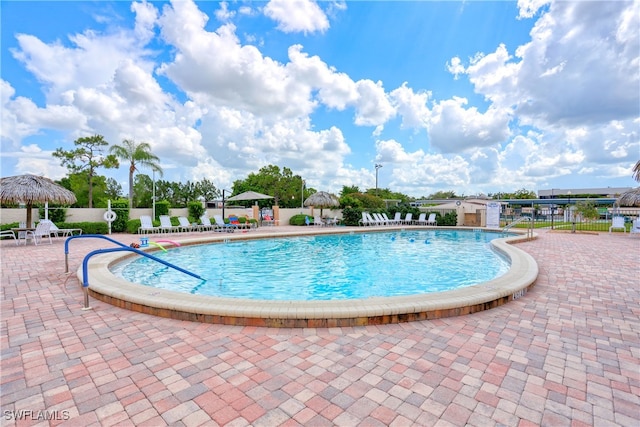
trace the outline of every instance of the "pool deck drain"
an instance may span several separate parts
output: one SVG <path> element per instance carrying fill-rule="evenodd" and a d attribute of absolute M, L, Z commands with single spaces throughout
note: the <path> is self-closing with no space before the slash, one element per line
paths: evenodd
<path fill-rule="evenodd" d="M 111 273 L 109 267 L 131 254 L 121 252 L 97 255 L 88 262 L 89 281 L 89 293 L 92 297 L 116 306 L 130 310 L 162 317 L 208 323 L 245 326 L 300 328 L 313 327 L 343 327 L 373 325 L 425 320 L 470 314 L 500 306 L 524 295 L 534 283 L 538 274 L 537 264 L 531 256 L 511 244 L 526 239 L 525 235 L 495 239 L 491 243 L 495 249 L 510 259 L 511 266 L 507 273 L 495 279 L 475 285 L 449 291 L 415 295 L 342 300 L 300 301 L 281 301 L 228 298 L 188 294 L 131 283 Z M 309 234 L 297 232 L 284 232 L 261 235 L 251 233 L 209 234 L 200 237 L 186 239 L 172 238 L 184 245 L 256 238 L 291 237 Z M 423 230 L 435 228 L 418 227 L 337 228 L 322 229 L 322 234 L 335 233 L 367 233 L 397 230 Z M 82 281 L 82 268 L 78 272 L 78 277 Z"/>

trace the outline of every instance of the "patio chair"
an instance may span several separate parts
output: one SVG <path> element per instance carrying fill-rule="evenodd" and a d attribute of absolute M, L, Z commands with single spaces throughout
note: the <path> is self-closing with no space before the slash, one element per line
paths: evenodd
<path fill-rule="evenodd" d="M 415 224 L 420 225 L 427 225 L 426 214 L 427 213 L 420 213 L 419 217 L 418 218 L 415 222 Z"/>
<path fill-rule="evenodd" d="M 15 242 L 17 246 L 19 244 L 19 242 L 16 238 L 15 233 L 11 230 L 3 230 L 5 231 L 0 231 L 0 238 L 7 237 L 11 237 Z"/>
<path fill-rule="evenodd" d="M 367 212 L 362 211 L 361 214 L 362 218 L 358 221 L 358 224 L 361 226 L 367 226 L 371 225 L 368 220 L 367 216 Z"/>
<path fill-rule="evenodd" d="M 609 228 L 609 233 L 611 233 L 613 228 L 614 229 L 622 229 L 624 234 L 625 233 L 626 233 L 625 219 L 621 216 L 616 216 L 612 218 L 612 224 Z"/>
<path fill-rule="evenodd" d="M 192 225 L 187 218 L 183 216 L 179 216 L 178 218 L 179 224 L 179 231 L 185 232 L 194 231 L 200 231 L 201 227 L 197 225 Z"/>
<path fill-rule="evenodd" d="M 632 223 L 632 227 L 630 231 L 630 234 L 640 234 L 640 218 L 636 218 Z"/>
<path fill-rule="evenodd" d="M 434 213 L 430 213 L 428 218 L 426 221 L 426 225 L 438 226 L 437 225 L 436 214 Z"/>
<path fill-rule="evenodd" d="M 170 217 L 167 215 L 160 215 L 159 218 L 161 224 L 159 228 L 160 231 L 163 232 L 172 233 L 180 229 L 180 228 L 181 227 L 172 225 Z"/>
<path fill-rule="evenodd" d="M 217 227 L 215 231 L 219 231 L 234 232 L 237 227 L 234 225 L 225 223 L 225 222 L 221 215 L 214 215 L 214 219 Z"/>
<path fill-rule="evenodd" d="M 409 225 L 413 224 L 412 213 L 407 213 L 405 216 L 404 220 L 402 221 L 404 225 Z"/>
<path fill-rule="evenodd" d="M 265 226 L 274 226 L 275 224 L 275 222 L 273 218 L 269 215 L 265 215 L 262 220 L 262 225 Z"/>
<path fill-rule="evenodd" d="M 393 220 L 391 220 L 394 225 L 400 225 L 402 221 L 401 218 L 401 212 L 396 212 L 394 217 Z"/>
<path fill-rule="evenodd" d="M 326 222 L 327 225 L 330 226 L 337 226 L 339 222 L 339 220 L 337 216 L 336 216 L 332 219 L 328 219 Z"/>
<path fill-rule="evenodd" d="M 138 234 L 153 232 L 154 233 L 159 231 L 159 228 L 154 226 L 152 220 L 151 216 L 145 215 L 141 215 L 140 217 L 141 225 L 138 229 Z"/>
<path fill-rule="evenodd" d="M 318 227 L 322 227 L 326 225 L 325 223 L 320 216 L 314 216 L 314 226 Z"/>
<path fill-rule="evenodd" d="M 386 213 L 382 213 L 380 214 L 386 223 L 386 225 L 395 225 L 394 221 L 388 218 L 387 214 Z"/>
<path fill-rule="evenodd" d="M 75 231 L 76 232 L 80 235 L 82 234 L 82 229 L 77 228 L 71 229 L 59 229 L 56 225 L 56 224 L 49 220 L 43 220 L 40 222 L 48 222 L 50 225 L 50 233 L 56 237 L 69 237 L 73 235 Z"/>
<path fill-rule="evenodd" d="M 38 245 L 38 239 L 41 242 L 44 237 L 47 237 L 49 239 L 49 243 L 52 244 L 50 229 L 50 223 L 41 221 L 36 226 L 35 230 L 26 230 L 24 238 L 26 246 L 27 241 L 30 237 L 33 239 L 34 245 Z"/>
<path fill-rule="evenodd" d="M 218 228 L 216 224 L 211 223 L 211 221 L 209 217 L 205 215 L 200 216 L 201 224 L 200 226 L 199 226 L 201 230 L 214 231 Z"/>
<path fill-rule="evenodd" d="M 372 214 L 375 222 L 380 226 L 386 226 L 387 224 L 387 223 L 381 215 L 382 214 L 376 213 L 374 213 Z"/>

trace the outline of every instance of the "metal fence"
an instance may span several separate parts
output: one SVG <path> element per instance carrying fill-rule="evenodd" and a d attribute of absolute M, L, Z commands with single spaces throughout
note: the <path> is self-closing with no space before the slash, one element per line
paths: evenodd
<path fill-rule="evenodd" d="M 536 208 L 532 207 L 523 207 L 515 205 L 506 205 L 503 209 L 501 215 L 501 226 L 507 226 L 527 216 L 531 221 L 524 221 L 520 224 L 515 224 L 514 227 L 519 228 L 531 227 L 536 228 L 547 228 L 555 230 L 580 231 L 607 232 L 611 231 L 618 232 L 623 232 L 622 225 L 628 233 L 632 227 L 634 220 L 640 218 L 640 208 L 618 208 L 614 206 L 597 207 L 597 216 L 588 218 L 581 215 L 575 205 Z"/>

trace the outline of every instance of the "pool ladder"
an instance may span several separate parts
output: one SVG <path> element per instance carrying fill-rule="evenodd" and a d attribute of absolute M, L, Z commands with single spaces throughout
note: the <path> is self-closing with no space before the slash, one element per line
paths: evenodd
<path fill-rule="evenodd" d="M 81 238 L 101 238 L 109 241 L 119 246 L 116 248 L 98 249 L 91 252 L 86 255 L 83 261 L 83 279 L 84 305 L 83 310 L 89 310 L 88 286 L 89 286 L 88 275 L 88 261 L 93 255 L 121 251 L 126 251 L 133 252 L 137 254 L 151 259 L 169 267 L 201 280 L 206 280 L 196 274 L 167 262 L 138 249 L 129 246 L 103 235 L 91 234 L 69 236 L 65 241 L 65 272 L 68 273 L 69 269 L 68 262 L 69 246 L 69 242 L 74 239 Z"/>
<path fill-rule="evenodd" d="M 523 216 L 514 221 L 503 228 L 502 232 L 505 233 L 516 225 L 526 221 L 530 221 L 531 225 L 531 226 L 527 228 L 527 238 L 531 239 L 533 236 L 533 222 L 531 217 Z"/>

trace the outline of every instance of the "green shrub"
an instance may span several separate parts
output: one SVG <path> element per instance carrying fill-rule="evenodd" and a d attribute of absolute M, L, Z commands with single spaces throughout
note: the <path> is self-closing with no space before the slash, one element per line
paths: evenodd
<path fill-rule="evenodd" d="M 166 200 L 161 200 L 163 201 L 158 201 L 156 204 L 156 208 L 155 213 L 156 217 L 152 219 L 155 221 L 162 215 L 169 215 L 170 203 L 170 202 Z"/>
<path fill-rule="evenodd" d="M 362 209 L 351 207 L 345 207 L 342 212 L 343 216 L 342 222 L 348 226 L 355 226 L 359 225 L 359 222 L 362 218 Z"/>
<path fill-rule="evenodd" d="M 292 216 L 289 221 L 289 225 L 300 226 L 306 226 L 306 222 L 305 218 L 309 217 L 309 221 L 313 222 L 313 218 L 307 215 L 303 214 L 299 214 Z"/>
<path fill-rule="evenodd" d="M 122 232 L 126 231 L 127 227 L 127 222 L 129 218 L 129 203 L 128 199 L 119 199 L 117 200 L 111 201 L 111 208 L 116 214 L 116 219 L 112 222 L 111 226 L 112 232 Z M 107 227 L 108 229 L 108 222 Z"/>
<path fill-rule="evenodd" d="M 66 215 L 67 209 L 60 207 L 54 207 L 51 205 L 49 205 L 48 213 L 48 217 L 52 222 L 57 224 L 66 221 Z M 45 211 L 44 206 L 39 206 L 39 218 L 45 218 Z"/>
<path fill-rule="evenodd" d="M 205 210 L 201 202 L 197 201 L 193 201 L 188 203 L 188 218 L 190 222 L 193 222 L 198 219 L 204 214 Z"/>
<path fill-rule="evenodd" d="M 437 225 L 440 226 L 456 226 L 457 224 L 457 213 L 455 212 L 450 212 L 444 215 L 440 215 L 439 213 L 436 213 L 436 217 Z"/>

